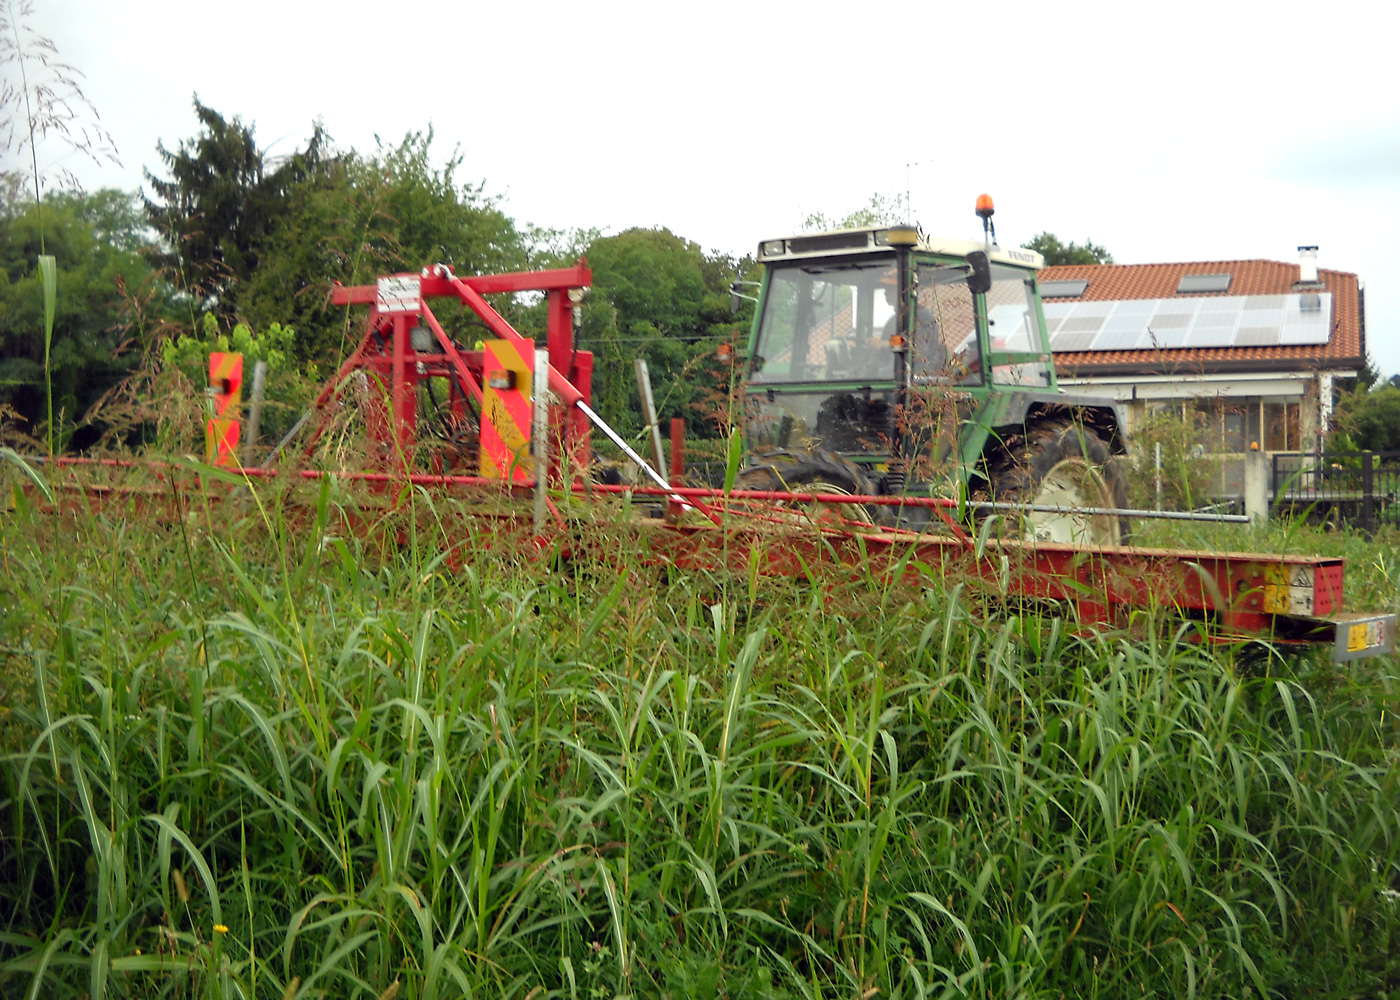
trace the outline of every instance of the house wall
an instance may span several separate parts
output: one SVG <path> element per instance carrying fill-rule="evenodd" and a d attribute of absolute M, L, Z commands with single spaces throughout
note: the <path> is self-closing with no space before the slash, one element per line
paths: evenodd
<path fill-rule="evenodd" d="M 1306 402 L 1313 412 L 1304 419 L 1305 426 L 1315 429 L 1318 425 L 1315 378 L 1310 372 L 1293 375 L 1236 375 L 1183 377 L 1149 376 L 1133 378 L 1060 378 L 1060 386 L 1096 395 L 1109 396 L 1124 404 L 1129 414 L 1129 436 L 1158 404 L 1168 401 L 1217 400 L 1243 404 L 1246 400 L 1300 403 Z"/>
<path fill-rule="evenodd" d="M 1316 373 L 1205 375 L 1185 379 L 1157 376 L 1132 379 L 1104 378 L 1060 379 L 1061 386 L 1088 393 L 1112 397 L 1126 405 L 1130 454 L 1135 433 L 1154 413 L 1177 408 L 1184 416 L 1190 414 L 1201 430 L 1201 457 L 1215 462 L 1219 468 L 1214 491 L 1220 496 L 1242 496 L 1244 456 L 1254 444 L 1267 453 L 1314 450 L 1318 443 L 1319 429 L 1327 426 L 1327 415 L 1320 411 L 1320 377 Z M 1326 373 L 1328 387 L 1333 373 Z"/>

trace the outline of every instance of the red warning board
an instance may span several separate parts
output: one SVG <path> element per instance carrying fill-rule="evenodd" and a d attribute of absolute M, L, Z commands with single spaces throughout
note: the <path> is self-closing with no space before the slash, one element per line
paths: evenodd
<path fill-rule="evenodd" d="M 241 466 L 238 451 L 240 436 L 240 422 L 235 420 L 212 419 L 206 422 L 206 461 L 214 466 L 236 468 Z"/>
<path fill-rule="evenodd" d="M 524 341 L 520 351 L 508 340 L 491 340 L 484 343 L 483 399 L 480 444 L 481 453 L 480 468 L 482 477 L 521 480 L 531 479 L 533 473 L 530 457 L 530 437 L 532 418 L 532 363 L 534 352 L 533 341 Z"/>
<path fill-rule="evenodd" d="M 243 355 L 235 352 L 215 352 L 210 354 L 209 382 L 215 417 L 236 419 L 241 401 L 241 390 L 243 378 Z M 235 412 L 231 415 L 227 414 L 231 407 Z"/>
<path fill-rule="evenodd" d="M 211 415 L 206 424 L 206 462 L 221 467 L 236 467 L 241 464 L 238 457 L 238 446 L 240 434 L 241 392 L 243 377 L 243 355 L 232 352 L 215 352 L 210 355 L 208 394 L 211 402 Z"/>

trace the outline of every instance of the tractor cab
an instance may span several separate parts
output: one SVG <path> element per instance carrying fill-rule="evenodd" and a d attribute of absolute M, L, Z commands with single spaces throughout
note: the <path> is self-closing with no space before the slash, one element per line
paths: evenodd
<path fill-rule="evenodd" d="M 1057 388 L 1034 277 L 1043 259 L 1031 250 L 1007 250 L 985 242 L 927 239 L 908 225 L 835 231 L 763 241 L 757 255 L 765 266 L 757 316 L 750 343 L 745 426 L 750 450 L 833 451 L 874 471 L 900 466 L 941 438 L 947 453 L 952 435 L 915 427 L 914 415 L 938 397 L 966 414 L 983 407 L 1000 390 L 1055 392 Z"/>

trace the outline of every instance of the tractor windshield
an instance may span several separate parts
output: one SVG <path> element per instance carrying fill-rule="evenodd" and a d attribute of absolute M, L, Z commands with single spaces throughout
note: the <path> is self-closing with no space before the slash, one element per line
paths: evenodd
<path fill-rule="evenodd" d="M 894 356 L 888 339 L 895 332 L 897 284 L 893 255 L 856 264 L 849 262 L 815 262 L 774 267 L 771 272 L 750 373 L 752 384 L 851 381 L 891 381 L 894 377 Z"/>

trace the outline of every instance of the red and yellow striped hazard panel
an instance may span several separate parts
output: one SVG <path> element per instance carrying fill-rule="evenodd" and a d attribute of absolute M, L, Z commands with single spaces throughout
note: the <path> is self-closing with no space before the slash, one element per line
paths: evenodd
<path fill-rule="evenodd" d="M 221 467 L 235 467 L 239 466 L 238 449 L 240 435 L 241 395 L 243 376 L 243 356 L 236 352 L 213 352 L 210 356 L 209 379 L 209 394 L 211 401 L 211 415 L 206 424 L 206 462 Z"/>
<path fill-rule="evenodd" d="M 534 351 L 533 341 L 524 341 L 519 349 L 507 340 L 491 340 L 484 343 L 483 401 L 480 439 L 481 475 L 488 478 L 527 480 L 533 475 L 530 458 L 530 436 L 532 420 L 532 362 Z"/>

